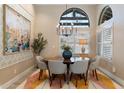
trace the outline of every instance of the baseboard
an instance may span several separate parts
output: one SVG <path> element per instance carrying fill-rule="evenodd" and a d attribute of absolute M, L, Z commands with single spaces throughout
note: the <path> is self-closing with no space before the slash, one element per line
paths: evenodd
<path fill-rule="evenodd" d="M 110 72 L 105 69 L 104 69 L 100 67 L 97 69 L 99 70 L 105 74 L 113 80 L 118 83 L 122 86 L 124 86 L 124 80 L 121 79 Z"/>
<path fill-rule="evenodd" d="M 31 66 L 31 67 L 27 69 L 23 72 L 19 74 L 12 79 L 0 86 L 0 88 L 5 89 L 7 88 L 15 82 L 21 78 L 34 68 L 34 66 Z"/>

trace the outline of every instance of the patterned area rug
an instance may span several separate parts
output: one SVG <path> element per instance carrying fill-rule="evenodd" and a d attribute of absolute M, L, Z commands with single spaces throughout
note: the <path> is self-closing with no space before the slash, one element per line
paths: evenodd
<path fill-rule="evenodd" d="M 37 72 L 38 71 L 34 72 L 31 76 L 28 77 L 24 86 L 25 89 L 32 89 L 36 88 L 39 84 L 42 84 L 47 78 L 48 80 L 48 73 L 47 72 L 43 72 L 43 75 L 40 81 L 39 78 L 39 71 Z"/>
<path fill-rule="evenodd" d="M 77 84 L 77 88 L 76 85 L 76 81 L 73 77 L 72 79 L 69 84 L 69 85 L 63 80 L 62 79 L 62 84 L 63 88 L 62 86 L 63 90 L 64 88 L 69 89 L 87 89 L 91 88 L 93 89 L 97 88 L 102 89 L 111 89 L 122 88 L 121 86 L 116 83 L 108 77 L 102 73 L 100 72 L 98 72 L 98 76 L 99 80 L 96 80 L 96 78 L 94 78 L 90 73 L 87 84 L 86 86 L 85 83 L 83 79 L 78 79 Z M 39 78 L 39 70 L 37 70 L 37 71 L 33 73 L 28 77 L 27 78 L 22 84 L 17 87 L 17 88 L 26 89 L 33 89 L 38 88 L 43 89 L 41 88 L 46 89 L 46 88 L 51 89 L 58 89 L 60 88 L 60 84 L 59 79 L 56 78 L 54 79 L 52 84 L 50 88 L 49 84 L 48 75 L 48 71 L 44 71 L 43 73 L 43 77 L 42 75 L 41 80 L 37 79 Z"/>

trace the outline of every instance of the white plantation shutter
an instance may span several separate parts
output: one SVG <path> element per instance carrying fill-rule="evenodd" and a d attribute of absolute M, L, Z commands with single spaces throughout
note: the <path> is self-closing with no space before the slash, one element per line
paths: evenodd
<path fill-rule="evenodd" d="M 107 61 L 111 62 L 112 60 L 112 39 L 113 25 L 113 20 L 112 19 L 108 21 L 107 21 L 102 24 L 101 24 L 99 28 L 100 28 L 97 33 L 97 54 L 103 56 Z"/>
<path fill-rule="evenodd" d="M 112 45 L 108 44 L 103 44 L 103 54 L 102 54 L 104 58 L 105 58 L 110 61 L 112 60 Z"/>
<path fill-rule="evenodd" d="M 112 60 L 112 27 L 108 27 L 110 28 L 105 28 L 102 33 L 103 40 L 102 41 L 102 53 L 103 57 L 110 61 Z"/>

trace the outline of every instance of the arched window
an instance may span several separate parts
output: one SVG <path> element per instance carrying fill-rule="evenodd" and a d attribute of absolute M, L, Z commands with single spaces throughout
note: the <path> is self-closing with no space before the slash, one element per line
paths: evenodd
<path fill-rule="evenodd" d="M 60 20 L 60 25 L 63 26 L 71 26 L 72 24 L 76 27 L 89 27 L 90 26 L 90 22 L 88 17 L 86 13 L 82 10 L 78 8 L 70 8 L 68 9 L 61 15 Z"/>
<path fill-rule="evenodd" d="M 112 37 L 113 31 L 113 21 L 112 16 L 113 18 L 112 9 L 108 6 L 107 6 L 104 8 L 103 9 L 100 15 L 99 22 L 99 29 L 97 33 L 97 54 L 100 55 L 106 59 L 107 61 L 112 62 L 112 47 L 113 39 L 112 41 L 113 35 Z"/>
<path fill-rule="evenodd" d="M 61 27 L 64 27 L 64 29 L 68 29 L 69 28 L 70 30 L 73 25 L 73 33 L 70 34 L 72 35 L 60 35 L 60 50 L 62 50 L 61 47 L 62 46 L 65 44 L 71 47 L 72 51 L 73 54 L 82 53 L 82 51 L 85 47 L 85 52 L 83 53 L 89 53 L 89 46 L 88 44 L 89 40 L 89 36 L 90 32 L 89 34 L 90 21 L 88 16 L 82 9 L 78 8 L 70 8 L 68 9 L 61 14 L 63 15 L 61 15 L 59 23 Z M 65 32 L 69 32 L 67 31 L 65 30 Z M 82 42 L 83 40 L 83 44 Z"/>
<path fill-rule="evenodd" d="M 105 6 L 107 7 L 104 7 L 100 15 L 100 16 L 98 24 L 99 25 L 112 18 L 113 17 L 112 10 L 109 6 Z"/>

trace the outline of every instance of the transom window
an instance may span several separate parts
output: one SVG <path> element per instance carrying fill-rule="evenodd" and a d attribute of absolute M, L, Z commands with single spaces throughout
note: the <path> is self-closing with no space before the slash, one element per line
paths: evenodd
<path fill-rule="evenodd" d="M 89 19 L 86 13 L 82 10 L 78 8 L 71 8 L 67 10 L 61 15 L 60 20 L 60 26 L 71 26 L 73 23 L 73 26 L 78 27 L 89 27 L 90 25 Z"/>
<path fill-rule="evenodd" d="M 107 6 L 105 7 L 104 7 L 100 15 L 99 21 L 98 24 L 99 25 L 112 18 L 113 17 L 112 13 L 112 9 L 108 6 Z"/>

